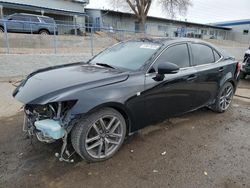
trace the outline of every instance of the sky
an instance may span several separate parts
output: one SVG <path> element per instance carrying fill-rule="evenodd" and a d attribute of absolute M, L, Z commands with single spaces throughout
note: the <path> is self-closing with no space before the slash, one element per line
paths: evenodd
<path fill-rule="evenodd" d="M 189 8 L 185 16 L 177 15 L 175 19 L 184 21 L 185 19 L 190 22 L 202 23 L 206 24 L 207 23 L 211 23 L 225 21 L 237 20 L 246 19 L 250 19 L 250 0 L 191 0 L 193 5 Z M 90 4 L 86 7 L 91 8 L 112 9 L 112 7 L 108 4 L 106 0 L 90 0 Z M 169 18 L 169 16 L 161 10 L 161 8 L 154 2 L 149 13 L 150 16 L 154 16 L 158 17 Z"/>

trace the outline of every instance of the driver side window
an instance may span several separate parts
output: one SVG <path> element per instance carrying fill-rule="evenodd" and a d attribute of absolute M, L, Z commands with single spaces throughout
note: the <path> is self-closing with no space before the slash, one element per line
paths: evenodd
<path fill-rule="evenodd" d="M 174 63 L 175 64 L 181 68 L 189 67 L 190 65 L 190 60 L 188 48 L 187 44 L 178 44 L 170 47 L 161 54 L 158 58 L 153 66 L 154 70 L 158 71 L 157 70 L 157 66 L 158 68 L 159 63 L 166 62 Z M 149 72 L 153 72 L 152 70 Z"/>

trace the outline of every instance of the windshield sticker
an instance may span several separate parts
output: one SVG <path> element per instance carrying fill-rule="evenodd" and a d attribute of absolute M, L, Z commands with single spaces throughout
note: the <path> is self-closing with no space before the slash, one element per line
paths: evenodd
<path fill-rule="evenodd" d="M 155 50 L 159 48 L 160 46 L 159 45 L 147 44 L 142 44 L 140 47 L 140 48 L 149 49 Z"/>

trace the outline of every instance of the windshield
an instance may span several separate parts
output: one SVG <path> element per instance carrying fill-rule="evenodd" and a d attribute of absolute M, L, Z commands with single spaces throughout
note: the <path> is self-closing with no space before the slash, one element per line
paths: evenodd
<path fill-rule="evenodd" d="M 104 64 L 108 65 L 112 67 L 122 68 L 130 70 L 137 70 L 144 65 L 146 61 L 150 59 L 150 58 L 157 50 L 161 45 L 156 43 L 139 41 L 131 41 L 129 42 L 121 43 L 115 46 L 104 51 L 89 62 L 92 64 Z"/>

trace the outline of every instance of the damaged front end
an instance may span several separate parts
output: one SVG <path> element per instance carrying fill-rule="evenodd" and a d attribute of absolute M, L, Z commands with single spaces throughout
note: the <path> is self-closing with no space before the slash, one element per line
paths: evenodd
<path fill-rule="evenodd" d="M 55 102 L 44 105 L 27 104 L 24 109 L 25 115 L 23 129 L 25 131 L 31 136 L 36 136 L 39 141 L 47 143 L 51 143 L 57 140 L 62 139 L 63 141 L 63 145 L 60 154 L 56 152 L 56 156 L 60 158 L 58 159 L 61 161 L 73 162 L 69 159 L 71 155 L 67 149 L 67 137 L 71 130 L 74 125 L 74 120 L 77 118 L 71 114 L 71 110 L 77 101 L 73 100 L 74 101 L 59 102 Z"/>

